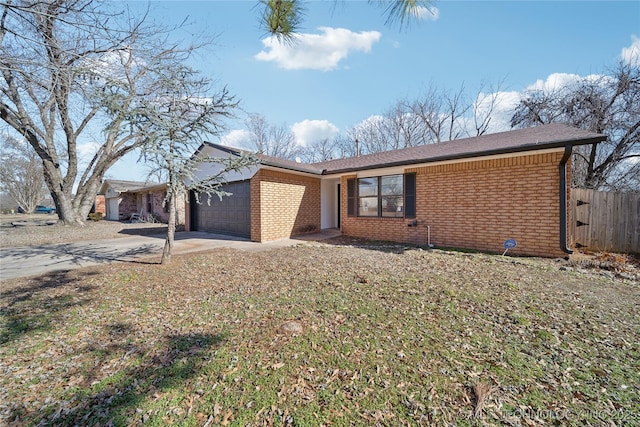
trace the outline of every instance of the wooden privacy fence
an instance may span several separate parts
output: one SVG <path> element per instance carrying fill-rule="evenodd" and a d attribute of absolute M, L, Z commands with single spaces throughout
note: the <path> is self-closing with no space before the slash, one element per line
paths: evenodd
<path fill-rule="evenodd" d="M 572 223 L 568 225 L 571 233 L 571 240 L 575 248 L 585 248 L 596 251 L 606 251 L 628 253 L 640 253 L 640 193 L 626 192 L 608 192 L 585 189 L 571 189 L 571 214 Z"/>

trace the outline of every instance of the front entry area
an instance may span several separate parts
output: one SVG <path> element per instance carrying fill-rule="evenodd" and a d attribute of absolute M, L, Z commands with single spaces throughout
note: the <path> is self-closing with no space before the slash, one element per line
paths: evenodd
<path fill-rule="evenodd" d="M 321 183 L 321 229 L 336 229 L 341 227 L 340 208 L 340 191 L 341 193 L 340 179 L 323 179 Z"/>

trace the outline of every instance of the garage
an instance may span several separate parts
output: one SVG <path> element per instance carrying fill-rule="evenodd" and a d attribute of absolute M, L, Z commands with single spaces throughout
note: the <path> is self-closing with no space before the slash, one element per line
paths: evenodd
<path fill-rule="evenodd" d="M 233 195 L 225 196 L 220 200 L 217 196 L 213 195 L 209 205 L 207 202 L 207 195 L 202 195 L 200 204 L 195 203 L 195 195 L 192 193 L 190 198 L 192 207 L 191 212 L 192 214 L 191 223 L 196 226 L 192 228 L 196 231 L 225 234 L 250 238 L 251 234 L 250 209 L 250 181 L 242 181 L 227 184 L 222 187 L 223 190 Z"/>
<path fill-rule="evenodd" d="M 116 221 L 119 220 L 119 199 L 116 197 L 115 197 L 107 199 L 107 200 L 106 206 L 107 205 L 106 213 L 107 211 L 107 219 Z"/>

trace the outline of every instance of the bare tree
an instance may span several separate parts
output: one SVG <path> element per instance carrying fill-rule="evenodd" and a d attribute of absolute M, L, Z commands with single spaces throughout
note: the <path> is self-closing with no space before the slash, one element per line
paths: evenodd
<path fill-rule="evenodd" d="M 136 124 L 136 102 L 140 96 L 155 89 L 149 73 L 163 64 L 181 63 L 195 47 L 191 46 L 183 48 L 169 42 L 163 29 L 148 26 L 143 18 L 135 19 L 124 13 L 111 12 L 114 3 L 91 0 L 63 0 L 44 2 L 18 0 L 0 2 L 0 70 L 2 77 L 0 89 L 0 118 L 31 145 L 42 161 L 45 181 L 53 198 L 60 220 L 66 224 L 83 224 L 91 208 L 105 172 L 119 159 L 141 146 L 146 133 Z M 79 148 L 88 142 L 98 147 L 93 157 L 84 165 L 79 156 Z"/>
<path fill-rule="evenodd" d="M 538 90 L 526 94 L 520 102 L 511 120 L 512 127 L 524 127 L 559 122 L 607 135 L 608 139 L 603 143 L 579 147 L 574 150 L 574 162 L 573 185 L 586 188 L 623 189 L 638 189 L 638 165 L 640 157 L 640 66 L 621 63 L 607 74 L 582 78 L 571 84 L 550 90 Z"/>
<path fill-rule="evenodd" d="M 457 92 L 448 92 L 439 90 L 432 86 L 423 95 L 413 101 L 405 100 L 398 101 L 383 115 L 372 116 L 346 131 L 347 138 L 340 140 L 337 144 L 342 155 L 368 154 L 450 140 L 468 136 L 465 126 L 465 116 L 473 106 L 465 100 L 463 87 Z M 349 144 L 355 144 L 357 148 L 351 149 L 347 148 Z"/>
<path fill-rule="evenodd" d="M 362 155 L 387 151 L 392 144 L 389 140 L 388 135 L 384 130 L 385 116 L 377 115 L 369 117 L 346 131 L 349 140 L 355 144 L 354 151 L 357 155 Z"/>
<path fill-rule="evenodd" d="M 458 92 L 449 92 L 437 89 L 435 86 L 431 85 L 424 94 L 410 104 L 411 113 L 421 121 L 422 143 L 432 143 L 456 139 L 467 136 L 466 130 L 462 124 L 464 115 L 468 112 L 471 107 L 470 103 L 466 102 L 464 95 L 464 86 L 461 86 Z"/>
<path fill-rule="evenodd" d="M 464 116 L 468 112 L 471 107 L 470 103 L 466 101 L 464 94 L 464 86 L 463 84 L 457 93 L 449 93 L 446 97 L 446 104 L 447 108 L 445 112 L 448 118 L 447 140 L 454 140 L 466 136 L 466 131 L 465 127 L 460 125 Z"/>
<path fill-rule="evenodd" d="M 248 117 L 245 123 L 251 135 L 250 138 L 251 149 L 258 153 L 279 158 L 293 160 L 300 154 L 300 147 L 297 146 L 295 136 L 286 125 L 277 126 L 269 123 L 263 115 L 255 113 L 251 113 Z"/>
<path fill-rule="evenodd" d="M 7 135 L 2 135 L 3 142 L 0 146 L 0 191 L 6 191 L 17 202 L 19 207 L 25 212 L 32 213 L 45 196 L 47 192 L 43 177 L 42 168 L 42 162 L 31 146 L 25 142 Z"/>
<path fill-rule="evenodd" d="M 167 171 L 164 169 L 158 168 L 156 164 L 151 164 L 146 167 L 147 173 L 147 178 L 149 182 L 154 182 L 161 183 L 168 182 L 169 178 Z"/>
<path fill-rule="evenodd" d="M 213 90 L 209 81 L 201 77 L 193 70 L 181 64 L 175 64 L 170 67 L 154 70 L 154 89 L 151 94 L 138 101 L 137 120 L 136 124 L 146 135 L 142 149 L 143 157 L 149 160 L 168 176 L 168 187 L 165 202 L 169 207 L 168 229 L 161 262 L 166 263 L 170 262 L 174 239 L 177 201 L 190 190 L 195 190 L 200 203 L 200 194 L 208 195 L 208 203 L 212 196 L 222 197 L 229 194 L 220 189 L 225 182 L 225 174 L 253 164 L 254 160 L 248 157 L 225 159 L 211 159 L 203 157 L 201 153 L 193 154 L 206 137 L 218 135 L 224 129 L 223 119 L 231 116 L 238 103 L 228 92 L 226 88 L 217 91 Z M 204 179 L 197 178 L 196 172 L 203 162 L 215 163 L 217 172 Z"/>
<path fill-rule="evenodd" d="M 388 149 L 398 149 L 425 144 L 425 133 L 423 121 L 412 111 L 411 102 L 404 100 L 399 100 L 385 113 L 381 128 L 386 135 L 386 139 L 390 144 Z"/>
<path fill-rule="evenodd" d="M 314 163 L 327 161 L 336 158 L 336 149 L 335 140 L 331 140 L 327 138 L 323 138 L 313 142 L 307 146 L 300 149 L 300 156 L 301 160 L 307 163 Z"/>
<path fill-rule="evenodd" d="M 387 110 L 384 115 L 373 115 L 347 130 L 347 139 L 341 140 L 342 144 L 354 144 L 357 140 L 358 146 L 353 150 L 360 154 L 368 154 L 425 144 L 425 134 L 423 121 L 413 112 L 410 101 L 400 100 Z M 342 152 L 350 151 L 342 149 Z"/>
<path fill-rule="evenodd" d="M 352 135 L 347 130 L 347 135 L 339 135 L 334 138 L 334 142 L 336 154 L 336 158 L 356 157 L 360 154 L 358 144 L 359 141 L 354 140 L 348 135 Z"/>
<path fill-rule="evenodd" d="M 488 88 L 488 93 L 484 93 L 485 84 L 481 84 L 481 85 L 472 107 L 473 111 L 473 115 L 474 131 L 472 136 L 479 136 L 485 134 L 489 129 L 496 108 L 501 100 L 503 81 L 500 81 L 496 87 L 490 86 Z"/>

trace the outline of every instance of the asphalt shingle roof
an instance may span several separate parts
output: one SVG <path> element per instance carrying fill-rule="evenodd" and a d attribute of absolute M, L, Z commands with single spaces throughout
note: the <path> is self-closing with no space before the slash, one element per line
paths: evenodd
<path fill-rule="evenodd" d="M 583 145 L 597 143 L 605 140 L 607 136 L 561 124 L 549 124 L 534 127 L 509 131 L 395 150 L 310 164 L 302 163 L 260 154 L 253 154 L 248 151 L 211 143 L 207 144 L 236 155 L 244 153 L 256 156 L 264 165 L 316 174 L 334 174 L 369 169 L 479 157 L 491 155 L 523 152 L 542 149 L 563 147 L 568 144 L 575 145 Z"/>
<path fill-rule="evenodd" d="M 114 189 L 118 193 L 139 191 L 145 189 L 150 189 L 156 187 L 162 186 L 166 186 L 166 184 L 152 183 L 153 182 L 132 181 L 120 180 L 106 179 L 103 183 L 99 194 L 105 193 L 107 185 Z"/>
<path fill-rule="evenodd" d="M 206 142 L 205 144 L 232 154 L 239 156 L 243 154 L 253 156 L 259 160 L 261 164 L 269 166 L 277 167 L 296 171 L 305 172 L 316 174 L 321 174 L 324 170 L 309 164 L 280 158 L 252 152 L 247 150 L 222 145 L 209 142 Z M 197 150 L 200 151 L 201 147 Z"/>
<path fill-rule="evenodd" d="M 413 164 L 485 156 L 495 154 L 502 154 L 550 148 L 562 147 L 568 143 L 575 145 L 591 144 L 605 140 L 606 136 L 561 124 L 551 124 L 534 127 L 443 142 L 372 154 L 317 163 L 311 165 L 323 169 L 328 174 L 383 167 Z"/>

